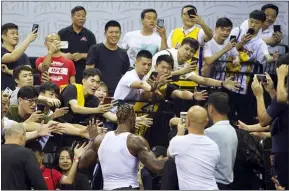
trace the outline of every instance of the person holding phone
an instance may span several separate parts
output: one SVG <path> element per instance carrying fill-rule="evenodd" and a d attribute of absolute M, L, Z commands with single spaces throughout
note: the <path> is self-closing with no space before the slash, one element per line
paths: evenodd
<path fill-rule="evenodd" d="M 63 85 L 71 84 L 76 82 L 75 78 L 76 72 L 75 66 L 73 62 L 65 57 L 60 48 L 61 40 L 59 35 L 55 33 L 54 33 L 47 35 L 45 39 L 45 45 L 48 50 L 47 54 L 46 56 L 37 58 L 35 64 L 36 69 L 38 70 L 41 76 L 41 83 L 44 83 L 45 81 L 49 81 L 56 84 L 59 88 Z M 48 79 L 44 79 L 44 75 L 49 75 Z"/>
<path fill-rule="evenodd" d="M 132 31 L 125 34 L 122 45 L 124 49 L 126 49 L 129 57 L 130 63 L 130 67 L 135 69 L 135 65 L 137 53 L 141 50 L 146 50 L 150 51 L 153 55 L 157 53 L 158 51 L 163 50 L 167 48 L 167 41 L 165 28 L 163 19 L 157 19 L 157 12 L 153 9 L 146 9 L 142 11 L 141 16 L 141 20 L 142 26 L 141 30 Z M 159 34 L 155 33 L 154 30 L 155 28 Z"/>
<path fill-rule="evenodd" d="M 238 66 L 240 63 L 239 52 L 235 49 L 236 43 L 237 41 L 236 36 L 230 36 L 234 38 L 232 38 L 228 39 L 230 35 L 233 25 L 232 21 L 230 19 L 223 17 L 225 18 L 219 18 L 216 23 L 215 31 L 215 35 L 214 36 L 210 41 L 205 44 L 204 49 L 204 59 L 205 63 L 203 65 L 202 72 L 202 76 L 206 76 L 213 77 L 210 71 L 211 71 L 212 66 L 219 70 L 225 70 L 227 63 L 228 62 L 221 62 L 223 61 L 227 61 L 232 60 L 232 63 L 234 67 Z M 215 79 L 224 79 L 223 76 L 218 75 Z"/>
<path fill-rule="evenodd" d="M 174 48 L 178 49 L 181 45 L 183 40 L 188 37 L 190 37 L 196 39 L 199 43 L 201 47 L 213 37 L 213 33 L 212 29 L 208 26 L 197 12 L 197 8 L 195 6 L 191 5 L 187 5 L 182 8 L 181 12 L 181 16 L 183 24 L 183 27 L 173 29 L 170 34 L 168 38 L 168 42 L 167 43 L 169 48 Z M 195 51 L 194 57 L 199 58 L 198 49 L 196 53 Z"/>
<path fill-rule="evenodd" d="M 17 46 L 19 41 L 18 30 L 18 26 L 13 23 L 7 23 L 1 26 L 1 40 L 2 44 L 1 51 L 1 90 L 3 90 L 7 87 L 8 87 L 13 90 L 15 87 L 15 83 L 13 79 L 12 78 L 13 71 L 17 66 L 22 65 L 26 65 L 31 66 L 29 59 L 25 53 L 24 53 L 28 47 L 37 37 L 36 29 L 28 34 L 24 41 L 18 46 Z"/>

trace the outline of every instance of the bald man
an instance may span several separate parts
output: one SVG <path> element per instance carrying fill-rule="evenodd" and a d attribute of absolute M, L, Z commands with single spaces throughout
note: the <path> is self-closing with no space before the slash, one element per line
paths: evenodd
<path fill-rule="evenodd" d="M 179 187 L 180 190 L 214 190 L 218 189 L 214 175 L 216 166 L 219 161 L 220 157 L 219 149 L 216 143 L 206 136 L 204 134 L 204 129 L 207 125 L 209 121 L 207 111 L 202 107 L 198 106 L 194 106 L 189 109 L 186 119 L 186 124 L 182 124 L 182 120 L 179 120 L 178 129 L 178 134 L 170 141 L 170 145 L 168 151 L 169 157 L 175 158 L 175 163 L 176 163 Z M 188 130 L 188 134 L 184 135 L 186 126 Z"/>
<path fill-rule="evenodd" d="M 61 51 L 61 44 L 59 35 L 55 33 L 54 33 L 47 35 L 45 39 L 45 46 L 47 47 L 48 51 L 47 55 L 46 56 L 37 58 L 36 63 L 36 69 L 41 73 L 42 73 L 41 77 L 41 81 L 42 83 L 48 81 L 54 83 L 59 87 L 62 85 L 66 85 L 68 84 L 75 83 L 75 78 L 76 72 L 74 62 L 68 59 L 67 59 Z"/>
<path fill-rule="evenodd" d="M 1 189 L 6 190 L 31 190 L 32 188 L 35 190 L 47 190 L 47 187 L 34 154 L 31 150 L 24 147 L 26 140 L 26 133 L 23 125 L 19 124 L 13 124 L 13 125 L 5 129 L 5 144 L 1 146 L 1 172 L 4 176 L 1 176 Z"/>

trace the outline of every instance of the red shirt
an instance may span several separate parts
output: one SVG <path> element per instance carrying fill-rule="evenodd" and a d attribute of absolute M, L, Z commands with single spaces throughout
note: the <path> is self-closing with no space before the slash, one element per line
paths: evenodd
<path fill-rule="evenodd" d="M 58 171 L 54 169 L 49 169 L 43 166 L 41 168 L 42 174 L 46 183 L 48 190 L 55 190 L 57 185 L 59 184 L 63 175 Z"/>
<path fill-rule="evenodd" d="M 74 62 L 62 56 L 58 57 L 52 57 L 51 62 L 51 64 L 48 70 L 50 80 L 49 81 L 56 84 L 59 88 L 61 85 L 65 85 L 69 84 L 70 80 L 69 82 L 71 76 L 75 76 L 76 72 Z M 38 57 L 35 64 L 37 69 L 38 70 L 39 65 L 44 61 L 45 57 Z"/>

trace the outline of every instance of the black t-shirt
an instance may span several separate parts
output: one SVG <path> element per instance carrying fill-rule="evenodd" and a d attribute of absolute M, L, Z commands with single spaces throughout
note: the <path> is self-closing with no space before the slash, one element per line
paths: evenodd
<path fill-rule="evenodd" d="M 288 128 L 289 111 L 288 106 L 287 104 L 279 103 L 277 102 L 276 98 L 274 98 L 271 103 L 267 110 L 267 113 L 273 120 L 271 127 L 272 143 L 272 151 L 273 153 L 284 152 L 288 152 L 289 148 L 288 141 Z"/>
<path fill-rule="evenodd" d="M 114 91 L 115 91 L 116 87 L 122 76 L 124 74 L 128 71 L 130 64 L 128 56 L 125 50 L 122 49 L 118 47 L 118 49 L 114 51 L 110 50 L 102 43 L 92 46 L 88 53 L 87 61 L 87 65 L 93 65 L 94 67 L 99 69 L 102 73 L 102 81 L 108 86 L 109 94 L 109 95 L 113 95 Z"/>
<path fill-rule="evenodd" d="M 68 27 L 61 29 L 58 33 L 60 37 L 61 41 L 68 41 L 68 49 L 63 49 L 62 52 L 67 53 L 72 53 L 72 54 L 77 52 L 82 53 L 88 53 L 89 50 L 91 46 L 96 44 L 96 40 L 95 36 L 91 31 L 84 27 L 83 28 L 78 34 L 74 31 L 72 25 L 68 26 Z M 81 83 L 83 72 L 84 68 L 85 70 L 86 59 L 82 59 L 78 61 L 74 61 L 75 66 L 76 70 L 76 75 L 75 75 L 77 83 Z"/>
<path fill-rule="evenodd" d="M 31 150 L 19 145 L 13 144 L 5 144 L 1 146 L 1 174 L 2 172 L 1 181 L 1 190 L 31 190 L 32 187 L 35 190 L 47 190 L 47 187 L 43 177 L 38 163 L 34 153 Z"/>
<path fill-rule="evenodd" d="M 69 112 L 61 119 L 65 121 L 66 122 L 73 123 L 77 123 L 85 121 L 90 117 L 94 115 L 86 115 L 73 113 L 73 112 L 71 109 L 69 102 L 71 100 L 77 100 L 77 90 L 75 85 L 71 84 L 70 84 L 62 91 L 60 96 L 60 100 L 62 104 L 62 107 L 69 107 Z M 98 107 L 98 106 L 100 102 L 98 98 L 97 97 L 93 95 L 90 95 L 85 97 L 85 102 L 84 107 L 88 107 L 93 108 Z"/>
<path fill-rule="evenodd" d="M 90 186 L 88 178 L 85 174 L 77 172 L 75 178 L 74 183 L 70 185 L 61 185 L 57 187 L 61 190 L 89 190 L 91 189 Z"/>
<path fill-rule="evenodd" d="M 7 87 L 8 87 L 13 90 L 14 90 L 16 85 L 13 79 L 12 80 L 12 75 L 11 75 L 4 73 L 1 70 L 1 90 L 3 90 Z M 21 55 L 21 56 L 17 61 L 9 63 L 5 63 L 1 62 L 1 64 L 6 64 L 11 71 L 12 68 L 12 70 L 16 68 L 17 66 L 24 65 L 31 65 L 29 59 L 25 53 Z M 11 53 L 6 48 L 2 47 L 1 48 L 1 58 L 7 53 Z"/>

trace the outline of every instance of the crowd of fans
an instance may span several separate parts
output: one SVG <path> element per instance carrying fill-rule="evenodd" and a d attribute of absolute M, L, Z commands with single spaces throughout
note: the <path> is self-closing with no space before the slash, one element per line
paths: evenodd
<path fill-rule="evenodd" d="M 1 103 L 2 167 L 1 187 L 6 190 L 19 189 L 77 190 L 100 189 L 110 190 L 117 189 L 147 189 L 214 190 L 243 189 L 242 185 L 236 183 L 241 179 L 236 166 L 245 164 L 251 152 L 246 149 L 247 157 L 240 159 L 243 146 L 250 142 L 241 142 L 240 129 L 258 142 L 270 139 L 272 143 L 271 153 L 273 160 L 270 180 L 276 189 L 288 189 L 288 84 L 286 80 L 288 75 L 289 54 L 281 55 L 277 48 L 283 40 L 282 30 L 274 25 L 278 14 L 278 7 L 272 4 L 266 4 L 259 10 L 252 11 L 241 25 L 234 28 L 231 19 L 223 17 L 217 20 L 214 31 L 207 25 L 195 7 L 189 4 L 180 10 L 183 26 L 172 30 L 167 38 L 164 22 L 158 17 L 155 9 L 144 9 L 141 14 L 142 29 L 124 34 L 123 43 L 119 44 L 121 33 L 121 25 L 115 20 L 108 21 L 104 27 L 105 39 L 104 43 L 97 43 L 94 34 L 84 26 L 87 14 L 83 7 L 77 6 L 71 10 L 72 25 L 46 36 L 45 41 L 47 52 L 32 63 L 28 56 L 24 53 L 28 46 L 37 38 L 38 28 L 33 29 L 22 43 L 18 45 L 18 26 L 13 23 L 2 24 L 1 37 L 2 42 L 1 53 Z M 160 125 L 170 129 L 172 137 L 168 145 L 156 145 L 148 140 L 146 132 L 151 131 L 150 135 L 155 134 L 160 135 L 158 128 L 152 128 L 157 117 L 148 114 L 161 111 L 161 103 L 185 100 L 192 104 L 188 111 L 184 110 Z M 256 106 L 246 105 L 256 110 L 259 124 L 249 124 L 240 120 L 237 128 L 228 114 L 232 109 L 231 94 L 250 96 L 251 89 L 256 99 Z M 249 165 L 243 168 L 247 171 L 250 167 L 254 177 L 248 181 L 251 187 L 245 189 L 265 189 L 263 185 L 254 188 L 252 181 L 261 173 Z M 270 96 L 273 102 L 266 108 L 264 89 Z M 204 87 L 216 87 L 213 94 Z M 168 134 L 161 134 L 157 139 L 169 138 Z M 262 68 L 262 74 L 255 70 L 255 66 Z M 63 41 L 68 41 L 68 47 L 63 47 Z M 248 116 L 253 119 L 257 116 Z"/>

